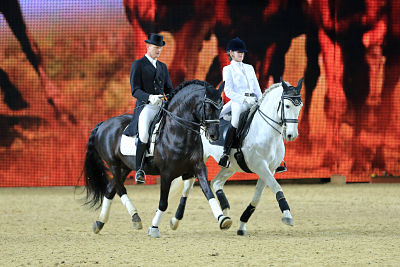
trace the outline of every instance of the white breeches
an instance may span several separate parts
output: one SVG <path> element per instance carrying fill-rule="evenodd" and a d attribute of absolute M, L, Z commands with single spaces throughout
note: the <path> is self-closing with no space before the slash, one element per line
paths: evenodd
<path fill-rule="evenodd" d="M 147 104 L 143 109 L 140 114 L 139 117 L 138 126 L 139 138 L 141 142 L 146 143 L 148 142 L 149 136 L 149 127 L 152 121 L 158 112 L 159 112 L 160 108 L 159 106 L 150 104 Z"/>
<path fill-rule="evenodd" d="M 233 127 L 238 128 L 240 114 L 251 107 L 247 102 L 241 103 L 233 102 L 232 100 L 231 107 L 231 112 L 232 116 L 231 123 Z"/>

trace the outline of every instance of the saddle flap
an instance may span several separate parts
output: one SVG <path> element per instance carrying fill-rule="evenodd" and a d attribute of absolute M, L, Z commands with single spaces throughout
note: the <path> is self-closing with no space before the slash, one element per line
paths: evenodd
<path fill-rule="evenodd" d="M 151 134 L 151 139 L 147 147 L 147 149 L 145 157 L 152 157 L 153 155 L 156 138 L 158 137 L 158 131 L 162 122 L 163 122 L 163 118 L 165 118 L 165 112 L 161 109 L 154 118 L 152 122 L 151 121 L 148 131 L 153 134 Z M 126 129 L 132 124 L 129 124 L 125 129 L 123 132 L 121 139 L 120 150 L 123 155 L 132 156 L 136 156 L 136 150 L 137 136 L 129 136 L 125 135 Z"/>
<path fill-rule="evenodd" d="M 243 112 L 240 116 L 238 128 L 232 145 L 232 148 L 239 148 L 240 146 L 247 134 L 252 121 L 256 110 L 258 109 L 254 108 L 252 108 Z M 212 145 L 223 146 L 224 146 L 225 138 L 227 131 L 230 126 L 230 121 L 224 120 L 226 119 L 221 118 L 220 120 L 219 127 L 219 131 L 220 135 L 218 140 L 214 142 L 209 141 Z"/>
<path fill-rule="evenodd" d="M 136 156 L 136 150 L 137 136 L 129 136 L 122 134 L 121 139 L 120 150 L 123 155 L 130 156 Z M 145 157 L 152 157 L 154 152 L 155 142 L 158 135 L 158 130 L 161 122 L 158 122 L 153 129 L 151 137 L 151 141 L 149 143 L 148 149 L 147 149 Z"/>

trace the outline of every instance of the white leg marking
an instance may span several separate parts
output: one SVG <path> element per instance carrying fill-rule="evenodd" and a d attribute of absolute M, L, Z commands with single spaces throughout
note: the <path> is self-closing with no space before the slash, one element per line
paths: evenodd
<path fill-rule="evenodd" d="M 110 208 L 112 203 L 112 199 L 108 199 L 105 197 L 103 197 L 103 200 L 101 212 L 99 216 L 99 221 L 103 223 L 106 223 L 108 221 L 110 212 Z"/>
<path fill-rule="evenodd" d="M 137 214 L 137 210 L 136 208 L 132 203 L 130 199 L 127 194 L 125 194 L 121 196 L 121 201 L 124 206 L 125 206 L 128 211 L 128 214 L 129 212 L 130 216 L 133 216 L 136 212 Z"/>
<path fill-rule="evenodd" d="M 153 219 L 152 222 L 152 226 L 158 227 L 161 222 L 162 217 L 163 217 L 164 212 L 158 209 L 157 208 L 156 214 Z"/>
<path fill-rule="evenodd" d="M 216 199 L 214 198 L 212 198 L 209 200 L 209 204 L 212 210 L 214 216 L 218 221 L 218 217 L 221 215 L 223 215 L 223 213 Z"/>
<path fill-rule="evenodd" d="M 246 227 L 246 223 L 244 222 L 240 222 L 240 225 L 239 230 L 241 230 L 245 232 L 247 231 Z"/>
<path fill-rule="evenodd" d="M 188 197 L 189 193 L 193 190 L 193 186 L 195 181 L 195 178 L 192 178 L 184 181 L 184 186 L 182 194 L 183 197 Z"/>

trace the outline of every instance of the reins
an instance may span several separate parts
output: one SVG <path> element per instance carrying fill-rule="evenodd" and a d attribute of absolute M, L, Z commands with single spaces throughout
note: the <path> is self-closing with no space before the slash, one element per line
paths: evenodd
<path fill-rule="evenodd" d="M 206 102 L 211 104 L 218 109 L 222 109 L 223 104 L 222 103 L 218 103 L 208 98 L 207 97 L 206 93 L 204 95 L 204 99 L 202 105 L 203 112 L 202 113 L 202 117 L 200 123 L 195 122 L 193 121 L 187 120 L 178 116 L 170 111 L 163 107 L 161 107 L 162 110 L 181 126 L 186 129 L 199 135 L 200 135 L 200 131 L 203 126 L 203 130 L 207 130 L 208 125 L 211 124 L 215 124 L 219 123 L 219 120 L 207 120 L 205 114 L 205 110 L 204 106 Z M 204 87 L 200 89 L 195 90 L 191 91 L 193 92 L 205 89 L 204 90 L 206 91 L 206 87 L 204 85 Z M 199 128 L 199 130 L 196 129 Z"/>

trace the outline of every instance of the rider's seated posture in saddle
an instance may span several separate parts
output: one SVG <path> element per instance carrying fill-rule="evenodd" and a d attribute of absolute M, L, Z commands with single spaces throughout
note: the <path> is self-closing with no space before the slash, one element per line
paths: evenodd
<path fill-rule="evenodd" d="M 126 135 L 134 136 L 138 132 L 138 137 L 136 149 L 136 175 L 135 177 L 136 183 L 145 183 L 145 175 L 143 168 L 144 158 L 149 137 L 149 127 L 154 118 L 159 113 L 164 93 L 169 94 L 173 89 L 167 66 L 163 63 L 157 60 L 161 53 L 162 49 L 165 44 L 162 35 L 151 33 L 146 41 L 147 51 L 144 57 L 133 62 L 131 68 L 130 79 L 132 95 L 137 99 L 133 118 L 129 126 L 125 132 Z"/>
<path fill-rule="evenodd" d="M 218 164 L 223 167 L 229 167 L 229 155 L 239 122 L 240 114 L 253 106 L 262 96 L 261 90 L 253 67 L 251 65 L 243 63 L 244 53 L 247 51 L 245 43 L 239 38 L 235 38 L 228 42 L 226 50 L 231 63 L 223 68 L 223 80 L 225 83 L 224 91 L 226 96 L 231 99 L 224 107 L 222 113 L 227 113 L 231 108 L 231 124 L 226 134 L 223 154 Z"/>

